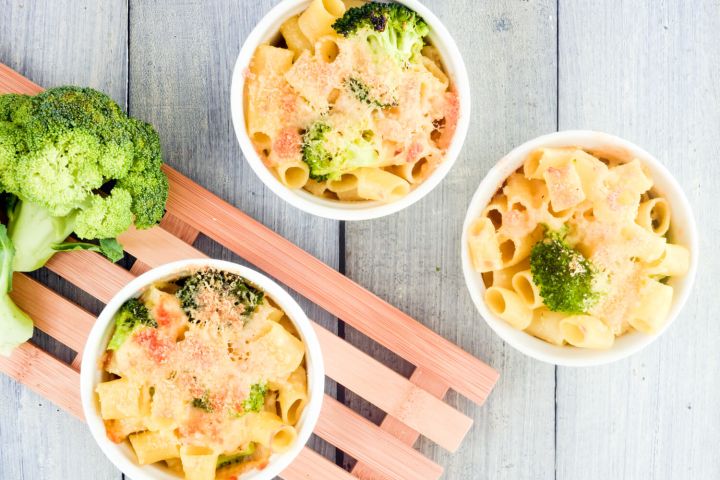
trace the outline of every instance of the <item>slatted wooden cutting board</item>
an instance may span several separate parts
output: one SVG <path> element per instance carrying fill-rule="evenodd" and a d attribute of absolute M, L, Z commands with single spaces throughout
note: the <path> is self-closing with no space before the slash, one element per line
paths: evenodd
<path fill-rule="evenodd" d="M 411 447 L 420 434 L 449 451 L 456 451 L 473 421 L 441 400 L 451 388 L 478 404 L 484 402 L 498 378 L 497 372 L 293 244 L 257 222 L 166 165 L 171 188 L 166 215 L 159 227 L 145 231 L 131 230 L 120 237 L 125 250 L 138 259 L 129 271 L 111 263 L 91 251 L 58 254 L 46 265 L 49 269 L 101 301 L 106 303 L 128 281 L 150 268 L 179 259 L 205 257 L 191 245 L 201 232 L 225 246 L 249 262 L 415 365 L 416 369 L 409 379 L 404 378 L 319 325 L 314 324 L 322 347 L 328 376 L 386 412 L 385 420 L 377 426 L 327 395 L 315 434 L 359 461 L 351 474 L 307 448 L 281 476 L 286 480 L 359 478 L 368 479 L 436 479 L 442 475 L 442 468 Z M 38 328 L 79 353 L 74 361 L 67 365 L 30 343 L 19 347 L 10 358 L 0 357 L 0 370 L 82 419 L 79 395 L 79 362 L 84 343 L 95 318 L 78 306 L 25 275 L 15 274 L 12 298 L 33 317 Z M 0 63 L 0 93 L 38 94 L 43 89 Z"/>

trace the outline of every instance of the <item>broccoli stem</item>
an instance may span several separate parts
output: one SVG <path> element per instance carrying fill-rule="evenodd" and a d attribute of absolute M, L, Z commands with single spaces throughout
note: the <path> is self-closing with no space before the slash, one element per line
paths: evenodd
<path fill-rule="evenodd" d="M 13 210 L 9 215 L 10 219 L 8 229 L 10 239 L 15 247 L 15 257 L 12 270 L 20 272 L 29 272 L 41 268 L 52 256 L 56 251 L 53 246 L 64 241 L 74 231 L 76 213 L 61 217 L 54 217 L 50 215 L 47 209 L 31 202 L 18 200 Z"/>
<path fill-rule="evenodd" d="M 12 283 L 14 248 L 7 234 L 6 227 L 0 223 L 0 354 L 8 357 L 15 348 L 32 337 L 33 331 L 33 321 L 21 309 L 16 306 L 8 294 L 11 290 Z"/>

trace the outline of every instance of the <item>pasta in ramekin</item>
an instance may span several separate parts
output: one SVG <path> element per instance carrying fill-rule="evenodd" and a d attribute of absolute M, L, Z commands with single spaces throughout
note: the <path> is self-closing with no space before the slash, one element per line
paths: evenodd
<path fill-rule="evenodd" d="M 469 223 L 465 238 L 472 268 L 483 277 L 485 305 L 491 313 L 516 328 L 556 346 L 569 345 L 589 349 L 607 349 L 613 346 L 617 338 L 631 331 L 653 334 L 663 329 L 670 313 L 674 291 L 667 279 L 685 275 L 691 267 L 691 254 L 686 246 L 673 242 L 671 208 L 666 198 L 654 188 L 654 182 L 640 160 L 586 148 L 553 146 L 537 148 L 527 153 L 521 167 L 509 175 L 486 207 Z"/>
<path fill-rule="evenodd" d="M 284 186 L 290 189 L 303 189 L 318 197 L 339 202 L 393 202 L 405 196 L 425 181 L 444 160 L 458 123 L 460 104 L 455 89 L 444 68 L 440 53 L 428 40 L 429 30 L 423 19 L 413 11 L 403 5 L 353 2 L 357 5 L 349 9 L 341 0 L 314 0 L 300 13 L 289 18 L 279 27 L 279 40 L 257 46 L 246 74 L 244 97 L 246 130 L 256 152 L 265 165 Z"/>
<path fill-rule="evenodd" d="M 324 373 L 318 340 L 308 319 L 294 300 L 270 279 L 247 268 L 227 262 L 205 259 L 176 262 L 158 267 L 133 280 L 110 301 L 91 332 L 83 355 L 81 378 L 83 410 L 95 440 L 117 467 L 134 479 L 172 479 L 207 480 L 240 478 L 267 480 L 274 478 L 299 454 L 310 435 L 319 415 L 324 390 Z"/>

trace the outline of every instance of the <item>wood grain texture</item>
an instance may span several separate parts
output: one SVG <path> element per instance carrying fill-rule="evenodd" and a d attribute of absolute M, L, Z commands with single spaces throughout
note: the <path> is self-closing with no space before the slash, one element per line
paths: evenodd
<path fill-rule="evenodd" d="M 489 329 L 472 304 L 462 277 L 459 254 L 461 227 L 470 198 L 488 169 L 509 150 L 529 138 L 555 130 L 555 24 L 555 1 L 525 2 L 512 1 L 476 2 L 448 2 L 437 0 L 423 2 L 436 13 L 454 35 L 465 61 L 473 87 L 471 127 L 462 152 L 455 166 L 443 183 L 420 202 L 393 216 L 369 222 L 348 223 L 346 227 L 347 272 L 349 276 L 471 353 L 485 360 L 503 374 L 484 408 L 476 409 L 452 392 L 447 399 L 474 419 L 474 426 L 456 454 L 449 455 L 421 438 L 419 448 L 445 467 L 447 479 L 554 479 L 554 368 L 529 359 L 507 346 Z M 396 357 L 348 328 L 348 338 L 361 348 L 407 375 L 413 371 Z M 383 414 L 348 392 L 348 400 L 354 409 L 379 421 Z"/>
<path fill-rule="evenodd" d="M 444 398 L 450 388 L 439 378 L 419 368 L 415 368 L 409 379 L 414 384 L 425 390 L 438 398 Z M 392 415 L 385 415 L 380 425 L 380 427 L 404 443 L 413 446 L 420 436 L 419 432 L 413 429 Z M 357 477 L 363 480 L 384 480 L 388 478 L 376 470 L 370 465 L 360 461 L 352 467 L 351 472 Z"/>
<path fill-rule="evenodd" d="M 290 466 L 281 473 L 280 477 L 284 480 L 353 480 L 355 477 L 341 467 L 331 463 L 319 454 L 309 448 L 305 448 Z"/>
<path fill-rule="evenodd" d="M 50 0 L 28 1 L 0 0 L 0 61 L 19 71 L 37 84 L 47 87 L 69 84 L 87 85 L 103 90 L 122 105 L 126 104 L 127 84 L 127 1 L 98 2 L 91 0 Z M 0 479 L 36 479 L 57 480 L 70 478 L 87 479 L 120 479 L 121 475 L 101 453 L 84 424 L 25 387 L 21 386 L 3 375 L 0 379 Z M 73 286 L 42 270 L 32 276 L 93 312 L 97 312 L 100 304 Z M 34 341 L 60 358 L 71 360 L 73 353 L 38 332 Z M 78 461 L 77 453 L 82 451 L 82 461 Z"/>
<path fill-rule="evenodd" d="M 606 130 L 635 142 L 654 154 L 676 176 L 693 206 L 700 231 L 701 260 L 693 294 L 673 326 L 657 342 L 630 359 L 605 367 L 586 369 L 558 369 L 557 406 L 557 479 L 651 478 L 660 480 L 720 477 L 720 458 L 715 452 L 720 441 L 720 411 L 716 406 L 720 393 L 720 362 L 717 287 L 720 258 L 716 244 L 720 229 L 717 201 L 720 196 L 720 108 L 720 3 L 713 0 L 616 3 L 612 9 L 600 2 L 560 1 L 559 127 Z"/>
<path fill-rule="evenodd" d="M 438 479 L 444 469 L 390 434 L 379 429 L 371 422 L 348 408 L 334 399 L 326 397 L 323 404 L 323 410 L 315 430 L 316 434 L 337 446 L 343 451 L 367 464 L 373 469 L 390 478 L 401 480 L 423 480 Z"/>
<path fill-rule="evenodd" d="M 426 437 L 452 453 L 456 451 L 472 424 L 472 420 L 440 400 L 427 391 L 414 385 L 406 379 L 323 328 L 316 325 L 315 330 L 319 338 L 325 359 L 327 375 L 335 379 L 345 387 L 366 399 L 414 431 Z M 415 442 L 403 442 L 410 445 Z"/>
<path fill-rule="evenodd" d="M 714 293 L 720 264 L 714 239 L 720 236 L 720 218 L 717 214 L 720 106 L 720 6 L 716 0 L 680 1 L 597 2 L 560 0 L 557 20 L 554 0 L 472 2 L 425 0 L 455 36 L 470 71 L 473 88 L 473 118 L 469 135 L 459 161 L 444 184 L 419 204 L 385 220 L 346 225 L 346 269 L 354 279 L 501 371 L 504 376 L 482 410 L 450 392 L 449 400 L 476 421 L 461 450 L 452 457 L 421 439 L 418 446 L 446 468 L 445 479 L 656 479 L 715 478 L 720 477 L 718 396 L 720 359 L 715 340 L 720 334 Z M 473 191 L 489 167 L 509 149 L 527 139 L 556 129 L 556 20 L 559 24 L 559 128 L 597 128 L 627 137 L 657 155 L 676 174 L 696 210 L 703 256 L 694 293 L 677 323 L 648 351 L 611 367 L 557 371 L 557 450 L 555 444 L 553 368 L 527 359 L 500 342 L 477 315 L 465 291 L 457 256 L 461 220 Z M 310 217 L 275 199 L 243 162 L 232 131 L 227 100 L 232 62 L 248 32 L 275 0 L 142 2 L 131 4 L 130 110 L 159 125 L 170 164 L 331 265 L 338 266 L 338 224 Z M 45 87 L 67 83 L 89 84 L 106 90 L 123 105 L 128 81 L 126 56 L 127 6 L 122 2 L 0 0 L 0 59 Z M 5 375 L 0 376 L 0 479 L 119 479 L 80 422 Z M 412 367 L 348 328 L 353 343 L 407 376 Z M 100 304 L 51 274 L 43 273 L 41 280 L 94 312 Z M 237 260 L 231 253 L 201 235 L 195 245 L 212 256 Z M 381 413 L 348 392 L 349 405 L 379 422 Z M 285 480 L 326 480 L 301 469 Z M 391 417 L 385 423 L 405 441 L 414 441 L 413 432 L 393 430 Z M 308 312 L 333 327 L 333 319 L 316 308 Z M 302 458 L 308 468 L 316 462 L 314 453 Z"/>
<path fill-rule="evenodd" d="M 424 390 L 413 386 L 411 382 L 350 345 L 325 328 L 315 324 L 325 360 L 327 375 L 446 449 L 454 452 L 467 433 L 472 421 L 467 417 Z M 120 239 L 128 252 L 149 268 L 179 260 L 191 258 L 204 258 L 204 254 L 168 232 L 163 227 L 140 231 L 133 229 L 122 235 Z M 106 291 L 119 288 L 128 281 L 128 273 L 120 267 L 110 264 L 97 254 L 79 256 L 71 254 L 58 254 L 62 259 L 62 270 L 55 269 L 57 262 L 50 265 L 50 269 L 72 283 L 82 283 L 85 278 L 105 278 L 103 285 L 86 285 L 87 292 L 106 301 Z M 57 316 L 84 319 L 83 312 L 75 312 L 75 306 L 66 301 L 58 303 L 56 312 L 44 307 L 56 300 L 51 292 L 40 290 L 36 293 L 38 302 L 28 313 L 37 313 L 38 326 L 46 332 L 57 332 L 63 325 L 57 321 Z M 83 344 L 93 323 L 85 321 L 76 323 L 72 345 Z M 15 289 L 16 297 L 23 300 L 32 296 L 35 285 L 23 280 Z M 68 334 L 62 331 L 63 339 Z"/>
<path fill-rule="evenodd" d="M 232 126 L 229 98 L 232 69 L 242 43 L 254 26 L 275 2 L 270 0 L 237 1 L 219 0 L 208 2 L 197 0 L 175 0 L 159 2 L 148 0 L 130 0 L 129 105 L 130 113 L 152 123 L 160 133 L 166 162 L 251 216 L 335 268 L 339 265 L 338 223 L 304 214 L 283 202 L 264 186 L 243 160 Z M 195 246 L 212 257 L 244 263 L 236 255 L 201 235 Z M 306 313 L 327 328 L 336 331 L 336 321 L 333 317 L 303 298 L 295 296 Z M 336 450 L 322 446 L 323 454 L 334 459 Z M 328 382 L 325 390 L 334 395 L 335 387 L 333 382 Z"/>
<path fill-rule="evenodd" d="M 441 377 L 457 391 L 478 404 L 483 403 L 497 381 L 498 373 L 489 366 L 386 302 L 284 238 L 279 236 L 173 169 L 165 167 L 171 185 L 167 208 L 172 214 L 217 241 L 315 303 L 407 360 Z"/>
<path fill-rule="evenodd" d="M 15 273 L 13 280 L 13 289 L 11 296 L 17 306 L 24 310 L 35 321 L 35 328 L 39 329 L 75 351 L 81 353 L 88 333 L 95 321 L 95 316 L 81 309 L 68 300 L 36 281 L 25 275 Z M 72 309 L 72 315 L 64 315 Z"/>
<path fill-rule="evenodd" d="M 442 472 L 442 468 L 412 448 L 356 414 L 330 397 L 326 396 L 316 431 L 317 435 L 393 478 L 412 480 L 421 479 L 435 480 Z M 11 377 L 52 401 L 75 416 L 82 419 L 82 412 L 79 395 L 79 378 L 76 370 L 52 357 L 32 344 L 26 343 L 9 358 L 0 357 L 0 369 Z M 447 417 L 446 427 L 452 429 L 457 416 L 456 412 L 443 404 L 444 410 L 435 403 L 422 403 L 425 398 L 417 392 L 407 391 L 401 383 L 408 381 L 401 378 L 395 379 L 394 385 L 387 385 L 385 367 L 373 365 L 359 353 L 348 354 L 346 359 L 333 357 L 332 353 L 343 353 L 342 348 L 347 348 L 347 344 L 317 325 L 325 347 L 331 337 L 336 344 L 324 349 L 329 364 L 339 364 L 345 361 L 356 363 L 349 368 L 364 369 L 391 392 L 409 397 L 403 399 L 406 408 L 437 410 L 437 414 L 431 417 L 431 411 L 425 410 L 423 415 L 437 422 L 443 421 L 443 413 L 449 410 L 455 414 Z M 32 312 L 37 325 L 50 331 L 57 329 L 66 321 L 83 318 L 85 314 L 80 308 L 67 301 L 55 302 L 56 312 L 46 308 L 35 308 Z M 24 299 L 36 291 L 39 302 L 45 305 L 52 294 L 27 281 L 20 281 L 16 287 L 18 298 Z M 75 341 L 82 342 L 87 336 L 90 324 L 85 329 L 76 331 Z M 323 457 L 310 472 L 321 472 L 326 465 L 332 471 Z M 92 265 L 88 263 L 87 275 L 95 275 Z M 467 428 L 462 428 L 461 438 Z M 368 398 L 378 397 L 372 393 Z M 385 395 L 392 398 L 393 393 Z"/>
<path fill-rule="evenodd" d="M 83 413 L 81 407 L 79 379 L 79 373 L 32 344 L 26 343 L 15 350 L 10 358 L 0 357 L 0 369 L 6 373 L 9 377 L 23 384 L 44 397 L 54 399 L 55 404 L 78 419 L 83 420 Z M 328 478 L 340 479 L 350 475 L 337 466 L 313 451 L 306 448 L 300 454 L 298 464 L 293 466 L 282 474 L 282 479 L 289 480 L 307 478 L 317 480 Z M 330 420 L 330 435 L 336 435 L 338 426 Z M 420 466 L 434 468 L 431 463 L 425 460 L 425 464 Z M 66 304 L 65 309 L 68 313 L 70 309 Z M 423 478 L 436 478 L 425 475 Z M 47 323 L 48 318 L 42 319 Z"/>

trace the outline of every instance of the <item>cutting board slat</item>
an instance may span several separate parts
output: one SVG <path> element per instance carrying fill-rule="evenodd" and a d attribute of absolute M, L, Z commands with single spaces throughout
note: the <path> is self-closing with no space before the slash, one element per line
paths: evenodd
<path fill-rule="evenodd" d="M 304 251 L 166 165 L 165 170 L 171 182 L 167 213 L 159 227 L 142 231 L 131 229 L 120 237 L 126 251 L 138 259 L 129 271 L 107 261 L 94 252 L 57 253 L 47 265 L 49 269 L 104 303 L 136 276 L 153 267 L 180 259 L 206 257 L 191 245 L 201 233 L 217 241 L 257 267 L 407 360 L 418 367 L 410 379 L 406 379 L 321 326 L 313 323 L 320 340 L 329 376 L 388 413 L 381 426 L 377 426 L 327 395 L 315 433 L 359 461 L 355 470 L 349 473 L 307 448 L 282 475 L 285 480 L 315 479 L 320 480 L 351 478 L 438 479 L 442 474 L 441 467 L 411 447 L 420 434 L 448 450 L 456 451 L 473 421 L 441 400 L 450 387 L 479 404 L 485 401 L 499 375 L 490 367 Z M 10 358 L 0 357 L 0 370 L 82 419 L 79 391 L 80 354 L 68 366 L 29 342 L 19 347 Z M 36 327 L 80 353 L 95 319 L 91 314 L 26 275 L 15 274 L 13 298 L 35 321 Z M 42 88 L 0 63 L 0 93 L 38 94 Z"/>

